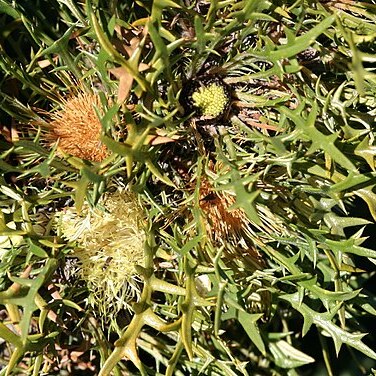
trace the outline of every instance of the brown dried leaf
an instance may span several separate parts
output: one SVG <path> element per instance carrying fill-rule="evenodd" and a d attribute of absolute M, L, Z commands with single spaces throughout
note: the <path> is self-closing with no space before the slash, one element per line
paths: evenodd
<path fill-rule="evenodd" d="M 0 128 L 0 135 L 2 135 L 7 142 L 11 143 L 13 142 L 12 140 L 11 129 L 10 131 L 7 127 L 3 126 L 1 130 Z"/>
<path fill-rule="evenodd" d="M 116 67 L 118 68 L 113 68 L 109 70 L 111 74 L 112 74 L 119 80 L 118 95 L 117 103 L 123 103 L 128 97 L 134 80 L 131 74 L 123 67 Z"/>
<path fill-rule="evenodd" d="M 122 27 L 116 24 L 115 29 L 119 38 L 113 40 L 113 42 L 118 51 L 126 55 L 130 58 L 139 45 L 143 36 L 143 31 L 134 29 L 129 30 Z"/>
<path fill-rule="evenodd" d="M 133 29 L 129 30 L 124 28 L 119 25 L 115 25 L 115 30 L 119 38 L 114 39 L 113 43 L 117 50 L 121 53 L 125 55 L 130 59 L 136 52 L 143 38 L 145 38 L 147 34 L 147 28 L 145 27 L 141 29 Z M 121 67 L 117 67 L 109 70 L 111 74 L 112 74 L 119 80 L 118 95 L 117 103 L 122 103 L 128 98 L 133 82 L 133 78 L 129 72 L 125 68 Z M 139 72 L 142 72 L 148 69 L 150 65 L 140 62 L 138 68 Z"/>
<path fill-rule="evenodd" d="M 143 63 L 141 62 L 138 67 L 139 72 L 142 72 L 148 69 L 149 69 L 149 65 L 145 63 Z"/>
<path fill-rule="evenodd" d="M 121 67 L 116 67 L 118 68 L 113 68 L 108 71 L 112 74 L 119 80 L 118 95 L 117 103 L 121 104 L 122 103 L 128 98 L 130 90 L 131 90 L 132 86 L 134 80 L 133 77 L 125 68 Z M 147 70 L 150 66 L 144 63 L 140 63 L 139 67 L 139 71 L 141 72 Z"/>
<path fill-rule="evenodd" d="M 177 141 L 176 140 L 176 139 L 168 137 L 150 135 L 150 137 L 149 141 L 147 138 L 146 142 L 147 144 L 152 145 L 157 145 L 164 144 Z"/>
<path fill-rule="evenodd" d="M 14 123 L 11 127 L 11 138 L 12 142 L 16 142 L 20 140 L 19 134 L 17 130 L 14 125 Z"/>
<path fill-rule="evenodd" d="M 180 139 L 180 137 L 176 135 L 171 136 L 167 136 L 167 132 L 163 130 L 159 129 L 155 130 L 155 134 L 151 134 L 147 136 L 145 141 L 145 145 L 156 145 L 168 143 L 173 142 L 175 142 Z"/>
<path fill-rule="evenodd" d="M 43 69 L 44 68 L 45 68 L 51 65 L 51 61 L 49 59 L 46 59 L 38 61 L 38 66 Z M 57 63 L 59 59 L 59 57 L 57 55 L 52 58 L 52 59 L 54 63 Z"/>

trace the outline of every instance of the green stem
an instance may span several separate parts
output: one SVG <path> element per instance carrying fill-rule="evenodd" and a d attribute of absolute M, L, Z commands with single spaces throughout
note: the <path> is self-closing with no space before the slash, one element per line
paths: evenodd
<path fill-rule="evenodd" d="M 99 376 L 109 376 L 118 363 L 125 357 L 132 361 L 139 369 L 142 375 L 146 375 L 141 362 L 138 357 L 136 349 L 136 340 L 144 324 L 143 316 L 142 315 L 135 315 L 130 324 L 120 339 L 115 342 L 115 349 L 106 361 L 103 366 L 98 375 Z"/>
<path fill-rule="evenodd" d="M 0 337 L 4 339 L 6 342 L 10 343 L 16 347 L 20 348 L 22 347 L 22 343 L 21 338 L 7 327 L 7 326 L 0 322 Z"/>
<path fill-rule="evenodd" d="M 227 283 L 227 281 L 223 282 L 220 282 L 219 285 L 217 297 L 217 302 L 215 310 L 214 325 L 214 334 L 217 338 L 219 336 L 219 332 L 221 321 L 221 315 L 223 303 L 223 300 Z"/>
<path fill-rule="evenodd" d="M 7 303 L 9 304 L 5 304 L 6 309 L 8 313 L 10 320 L 11 318 L 12 323 L 18 331 L 20 330 L 18 325 L 21 320 L 21 318 L 19 310 L 17 306 L 18 305 Z"/>
<path fill-rule="evenodd" d="M 318 334 L 320 342 L 322 348 L 322 352 L 324 361 L 328 374 L 328 376 L 334 376 L 332 369 L 327 345 L 325 338 L 323 337 L 319 331 L 318 330 Z"/>

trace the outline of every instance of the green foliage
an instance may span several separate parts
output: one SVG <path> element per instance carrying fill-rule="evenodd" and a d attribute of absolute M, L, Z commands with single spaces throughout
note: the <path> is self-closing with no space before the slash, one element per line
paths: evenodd
<path fill-rule="evenodd" d="M 171 375 L 200 374 L 217 375 L 297 375 L 302 369 L 314 371 L 323 361 L 329 376 L 342 372 L 337 356 L 346 356 L 359 367 L 354 372 L 367 374 L 375 364 L 374 335 L 366 335 L 376 312 L 373 283 L 376 252 L 372 247 L 376 211 L 375 118 L 376 114 L 375 37 L 376 6 L 369 2 L 333 1 L 183 1 L 161 0 L 150 1 L 54 0 L 16 1 L 0 0 L 0 206 L 0 300 L 1 374 L 58 374 L 65 367 L 103 376 L 112 374 Z M 77 242 L 63 238 L 56 215 L 74 204 L 78 213 L 84 206 L 102 210 L 100 198 L 122 187 L 136 193 L 145 213 L 145 263 L 136 267 L 132 298 L 118 297 L 124 304 L 116 317 L 100 317 L 90 304 L 90 291 L 79 277 L 80 267 L 73 258 Z M 48 114 L 64 108 L 64 102 L 82 90 L 98 94 L 103 108 L 95 108 L 102 124 L 100 140 L 109 153 L 101 162 L 88 161 L 62 151 L 59 144 L 49 142 Z M 220 78 L 229 88 L 231 103 L 223 118 L 209 120 L 184 111 L 184 86 L 206 77 Z M 63 349 L 83 353 L 63 366 Z"/>

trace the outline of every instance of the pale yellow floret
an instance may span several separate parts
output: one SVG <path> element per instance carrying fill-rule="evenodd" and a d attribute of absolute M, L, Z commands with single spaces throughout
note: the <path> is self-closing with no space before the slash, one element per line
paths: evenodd
<path fill-rule="evenodd" d="M 135 265 L 143 265 L 145 237 L 146 238 L 142 223 L 143 215 L 136 198 L 133 194 L 121 190 L 104 198 L 100 203 L 102 208 L 91 209 L 85 204 L 81 214 L 78 214 L 75 208 L 68 208 L 60 216 L 60 226 L 63 236 L 71 241 L 77 242 L 78 246 L 74 254 L 80 260 L 81 278 L 86 281 L 90 293 L 89 302 L 103 315 L 113 314 L 123 307 L 132 296 L 128 296 L 131 291 L 129 283 L 136 273 Z"/>
<path fill-rule="evenodd" d="M 203 115 L 207 116 L 216 117 L 222 114 L 225 109 L 228 100 L 227 96 L 223 87 L 215 83 L 213 83 L 206 87 L 200 87 L 197 91 L 192 94 L 192 98 L 195 106 L 199 108 Z"/>

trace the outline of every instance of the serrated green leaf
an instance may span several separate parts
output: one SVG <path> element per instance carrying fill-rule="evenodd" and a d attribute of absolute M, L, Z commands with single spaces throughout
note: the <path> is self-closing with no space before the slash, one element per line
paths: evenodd
<path fill-rule="evenodd" d="M 266 56 L 270 61 L 277 62 L 278 60 L 288 58 L 294 56 L 303 51 L 309 46 L 314 43 L 318 36 L 324 33 L 332 24 L 335 21 L 336 17 L 335 15 L 331 15 L 325 19 L 320 23 L 302 35 L 294 39 L 292 44 L 291 39 L 287 45 L 278 47 L 276 50 L 271 51 L 267 51 Z"/>
<path fill-rule="evenodd" d="M 315 359 L 300 351 L 295 348 L 285 341 L 281 340 L 276 342 L 269 342 L 269 348 L 274 358 L 276 365 L 282 368 L 287 369 L 295 368 L 311 363 L 315 362 Z"/>
<path fill-rule="evenodd" d="M 7 14 L 15 19 L 20 17 L 19 14 L 15 8 L 15 7 L 8 4 L 3 0 L 1 0 L 0 3 L 0 14 L 4 13 Z"/>
<path fill-rule="evenodd" d="M 143 77 L 139 74 L 138 67 L 138 62 L 133 62 L 127 61 L 113 46 L 101 27 L 99 22 L 92 8 L 90 0 L 86 0 L 88 16 L 91 24 L 95 32 L 98 41 L 107 54 L 108 57 L 114 62 L 122 66 L 137 82 L 144 91 L 148 90 L 148 85 L 145 81 Z"/>
<path fill-rule="evenodd" d="M 376 146 L 371 144 L 370 140 L 368 136 L 367 136 L 363 138 L 363 139 L 357 146 L 354 151 L 354 154 L 361 157 L 366 161 L 373 171 L 375 171 L 375 164 L 376 150 Z"/>
<path fill-rule="evenodd" d="M 255 345 L 262 354 L 266 355 L 265 345 L 260 334 L 259 328 L 257 327 L 256 323 L 264 314 L 252 314 L 242 311 L 238 311 L 238 320 L 247 334 L 250 339 Z"/>
<path fill-rule="evenodd" d="M 47 239 L 39 239 L 39 243 L 47 247 L 55 249 L 61 248 L 65 246 L 65 243 L 61 244 L 55 242 Z"/>
<path fill-rule="evenodd" d="M 260 191 L 248 192 L 247 191 L 244 186 L 239 173 L 233 169 L 232 174 L 232 180 L 231 185 L 233 188 L 236 195 L 236 203 L 231 206 L 228 210 L 232 210 L 239 207 L 243 209 L 247 215 L 250 221 L 256 224 L 262 224 L 253 203 L 256 199 L 260 193 Z"/>
<path fill-rule="evenodd" d="M 11 344 L 16 347 L 20 347 L 22 346 L 22 342 L 19 336 L 10 329 L 6 325 L 1 322 L 0 323 L 0 338 L 4 339 L 7 342 Z"/>
<path fill-rule="evenodd" d="M 194 294 L 195 296 L 195 287 L 193 275 L 192 270 L 187 277 L 186 286 L 186 293 L 184 302 L 181 305 L 182 316 L 181 321 L 181 328 L 180 333 L 182 342 L 190 360 L 194 359 L 193 358 L 192 341 L 192 332 L 193 316 L 195 312 L 195 305 L 193 299 Z"/>
<path fill-rule="evenodd" d="M 48 256 L 47 252 L 42 248 L 38 246 L 31 241 L 30 242 L 30 251 L 37 256 L 43 258 L 47 258 Z"/>
<path fill-rule="evenodd" d="M 155 6 L 161 9 L 168 8 L 168 7 L 177 8 L 181 8 L 181 7 L 177 2 L 170 0 L 156 0 L 153 2 L 153 6 Z"/>
<path fill-rule="evenodd" d="M 347 217 L 343 217 L 339 216 L 332 212 L 331 212 L 324 215 L 324 219 L 325 223 L 330 229 L 330 233 L 336 235 L 345 236 L 344 229 L 348 227 L 364 225 L 370 224 L 371 222 L 365 219 L 361 218 Z"/>
<path fill-rule="evenodd" d="M 155 177 L 156 177 L 161 181 L 170 186 L 175 188 L 175 184 L 169 179 L 167 175 L 164 175 L 156 165 L 149 159 L 149 158 L 145 160 L 145 163 L 146 165 Z"/>
<path fill-rule="evenodd" d="M 357 173 L 357 169 L 351 161 L 335 146 L 335 142 L 338 138 L 338 134 L 325 135 L 315 128 L 315 123 L 318 112 L 317 102 L 314 102 L 311 110 L 307 118 L 305 120 L 301 115 L 299 107 L 295 110 L 290 110 L 285 107 L 282 107 L 278 110 L 293 121 L 301 132 L 301 134 L 308 138 L 311 142 L 311 146 L 309 152 L 313 152 L 319 149 L 323 150 L 329 158 L 331 158 L 346 169 L 351 172 Z"/>
<path fill-rule="evenodd" d="M 179 252 L 181 256 L 183 256 L 190 251 L 196 247 L 202 241 L 203 235 L 199 235 L 201 236 L 196 236 L 191 239 L 181 248 L 180 252 Z"/>
<path fill-rule="evenodd" d="M 372 258 L 376 258 L 376 251 L 374 250 L 359 246 L 358 243 L 359 243 L 359 239 L 355 239 L 352 238 L 344 240 L 338 241 L 328 239 L 324 242 L 329 246 L 329 248 L 334 251 L 339 251 L 344 253 L 348 253 L 355 254 L 359 256 L 367 257 Z"/>
<path fill-rule="evenodd" d="M 98 175 L 95 171 L 95 169 L 90 168 L 86 166 L 82 168 L 81 171 L 82 176 L 86 178 L 90 183 L 98 184 L 105 180 L 104 176 L 100 175 Z"/>
<path fill-rule="evenodd" d="M 360 197 L 367 203 L 368 207 L 369 210 L 374 220 L 376 221 L 376 195 L 373 191 L 373 188 L 376 186 L 374 185 L 370 186 L 366 187 L 368 188 L 363 188 L 356 191 L 355 194 Z"/>
<path fill-rule="evenodd" d="M 350 172 L 347 177 L 337 172 L 332 176 L 332 177 L 335 182 L 329 189 L 328 192 L 336 193 L 349 191 L 350 190 L 355 190 L 363 185 L 372 183 L 376 177 L 370 174 L 357 174 Z"/>
<path fill-rule="evenodd" d="M 369 357 L 376 360 L 376 352 L 375 352 L 361 341 L 365 334 L 356 334 L 350 333 L 339 327 L 332 322 L 334 314 L 338 311 L 339 307 L 338 305 L 332 312 L 320 313 L 315 311 L 305 304 L 299 302 L 298 294 L 296 292 L 295 294 L 285 295 L 281 297 L 281 298 L 290 302 L 294 309 L 301 313 L 305 324 L 306 320 L 308 323 L 303 329 L 303 333 L 305 334 L 312 323 L 321 329 L 333 339 L 336 351 L 337 355 L 338 354 L 343 343 L 355 348 Z"/>

